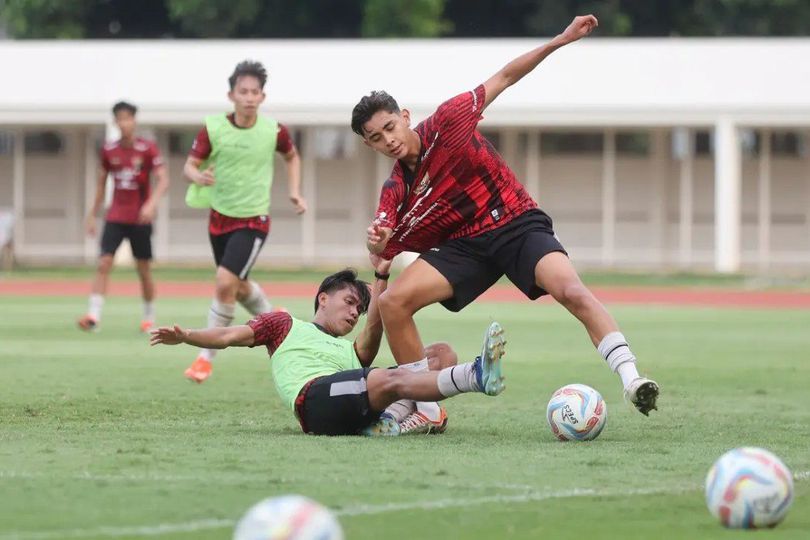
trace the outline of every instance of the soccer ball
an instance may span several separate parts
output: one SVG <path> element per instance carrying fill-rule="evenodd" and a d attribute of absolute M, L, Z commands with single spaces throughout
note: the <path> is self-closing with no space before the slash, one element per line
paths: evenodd
<path fill-rule="evenodd" d="M 793 500 L 793 482 L 791 473 L 781 460 L 769 451 L 753 447 L 744 447 L 732 450 L 724 454 L 716 461 L 707 474 L 705 485 L 706 502 L 710 511 L 726 527 L 747 529 L 776 526 L 785 516 Z"/>
<path fill-rule="evenodd" d="M 327 508 L 308 498 L 297 495 L 288 495 L 263 500 L 250 508 L 237 524 L 232 540 L 344 540 L 344 535 L 341 526 L 335 517 Z"/>
<path fill-rule="evenodd" d="M 548 404 L 547 411 L 547 419 L 553 433 L 558 439 L 564 441 L 577 440 L 581 441 L 595 439 L 601 432 L 605 425 L 607 417 L 606 405 L 598 391 L 586 385 L 580 384 L 571 384 L 563 387 L 554 392 Z"/>

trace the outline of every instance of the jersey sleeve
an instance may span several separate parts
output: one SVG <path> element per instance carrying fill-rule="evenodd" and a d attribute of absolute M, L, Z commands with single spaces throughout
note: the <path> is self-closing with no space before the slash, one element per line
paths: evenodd
<path fill-rule="evenodd" d="M 191 157 L 204 160 L 210 156 L 212 149 L 209 136 L 205 125 L 198 133 L 192 145 L 189 155 Z"/>
<path fill-rule="evenodd" d="M 383 227 L 394 228 L 397 224 L 397 214 L 400 207 L 404 200 L 407 191 L 401 166 L 398 161 L 394 167 L 390 176 L 383 185 L 380 196 L 378 208 L 375 214 L 375 222 Z"/>
<path fill-rule="evenodd" d="M 485 89 L 483 84 L 472 90 L 454 97 L 441 104 L 433 116 L 436 128 L 442 133 L 443 145 L 450 148 L 456 148 L 469 141 L 481 118 L 482 108 L 485 102 Z"/>
<path fill-rule="evenodd" d="M 279 347 L 288 334 L 292 326 L 292 319 L 291 314 L 284 312 L 261 313 L 246 323 L 254 332 L 254 342 L 252 347 L 265 345 L 271 354 Z"/>
<path fill-rule="evenodd" d="M 287 154 L 288 153 L 296 148 L 294 142 L 288 129 L 285 125 L 279 123 L 278 128 L 276 148 L 276 152 L 283 154 Z"/>

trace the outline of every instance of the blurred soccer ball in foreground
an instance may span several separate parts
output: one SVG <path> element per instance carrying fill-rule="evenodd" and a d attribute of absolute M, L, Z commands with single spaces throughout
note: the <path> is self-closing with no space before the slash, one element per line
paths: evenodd
<path fill-rule="evenodd" d="M 601 396 L 596 390 L 586 385 L 578 384 L 571 384 L 563 387 L 554 392 L 548 404 L 547 411 L 547 419 L 553 433 L 557 438 L 563 441 L 576 440 L 582 441 L 595 439 L 601 432 L 605 425 L 607 417 L 606 405 Z"/>
<path fill-rule="evenodd" d="M 752 447 L 744 447 L 732 450 L 721 456 L 711 468 L 706 478 L 705 491 L 707 505 L 711 513 L 720 520 L 723 525 L 730 528 L 746 528 L 774 527 L 783 519 L 793 501 L 793 480 L 790 471 L 778 457 L 764 449 Z"/>
<path fill-rule="evenodd" d="M 251 507 L 238 523 L 235 530 L 233 540 L 344 540 L 343 531 L 335 516 L 326 508 L 314 501 L 305 497 L 296 495 L 287 495 L 263 500 Z"/>

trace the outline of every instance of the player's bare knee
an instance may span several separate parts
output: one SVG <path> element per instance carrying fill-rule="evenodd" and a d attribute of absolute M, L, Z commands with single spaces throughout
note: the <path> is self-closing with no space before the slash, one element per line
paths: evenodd
<path fill-rule="evenodd" d="M 109 274 L 112 268 L 113 264 L 113 256 L 102 256 L 98 262 L 97 271 L 101 274 Z"/>
<path fill-rule="evenodd" d="M 405 370 L 399 369 L 389 369 L 385 371 L 385 378 L 382 385 L 382 389 L 385 394 L 398 399 L 402 397 L 407 385 L 408 379 L 411 374 Z"/>
<path fill-rule="evenodd" d="M 592 294 L 582 283 L 577 281 L 563 286 L 558 294 L 554 298 L 571 311 L 576 311 L 588 308 L 591 303 L 595 300 Z"/>

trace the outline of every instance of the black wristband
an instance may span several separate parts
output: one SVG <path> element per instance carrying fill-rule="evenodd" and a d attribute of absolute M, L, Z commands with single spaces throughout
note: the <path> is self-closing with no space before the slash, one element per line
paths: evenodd
<path fill-rule="evenodd" d="M 375 278 L 380 280 L 384 280 L 386 281 L 389 279 L 390 275 L 391 274 L 382 274 L 376 271 L 374 273 Z"/>

